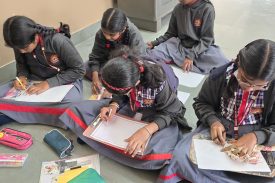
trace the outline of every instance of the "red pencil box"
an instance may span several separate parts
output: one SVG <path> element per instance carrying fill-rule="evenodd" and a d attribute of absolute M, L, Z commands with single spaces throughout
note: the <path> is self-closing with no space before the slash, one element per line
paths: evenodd
<path fill-rule="evenodd" d="M 0 144 L 2 144 L 19 150 L 23 150 L 28 148 L 32 145 L 33 141 L 32 142 L 32 137 L 30 134 L 16 130 L 9 128 L 3 128 L 0 132 Z"/>

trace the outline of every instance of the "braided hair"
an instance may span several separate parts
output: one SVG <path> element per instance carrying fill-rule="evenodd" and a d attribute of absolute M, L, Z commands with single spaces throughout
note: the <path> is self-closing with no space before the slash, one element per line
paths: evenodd
<path fill-rule="evenodd" d="M 13 48 L 22 49 L 29 45 L 30 43 L 34 42 L 36 33 L 37 34 L 39 34 L 43 36 L 49 35 L 57 33 L 61 33 L 66 36 L 70 38 L 70 29 L 68 24 L 64 24 L 60 23 L 60 27 L 57 29 L 47 27 L 40 25 L 36 23 L 31 19 L 27 17 L 23 16 L 14 16 L 9 18 L 4 22 L 3 29 L 3 35 L 6 45 Z"/>

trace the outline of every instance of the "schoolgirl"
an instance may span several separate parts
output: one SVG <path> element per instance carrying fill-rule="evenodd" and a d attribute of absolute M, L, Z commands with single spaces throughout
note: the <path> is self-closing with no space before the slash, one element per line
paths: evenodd
<path fill-rule="evenodd" d="M 83 61 L 72 43 L 68 37 L 70 37 L 68 25 L 61 25 L 58 30 L 40 25 L 36 23 L 31 19 L 24 16 L 13 16 L 6 20 L 3 27 L 3 34 L 5 42 L 7 46 L 13 48 L 15 56 L 17 77 L 19 78 L 20 82 L 17 80 L 11 81 L 0 87 L 0 96 L 2 97 L 13 87 L 19 90 L 25 89 L 29 81 L 40 81 L 40 83 L 32 85 L 25 91 L 29 94 L 38 94 L 43 92 L 52 87 L 68 84 L 73 84 L 74 86 L 60 103 L 41 103 L 23 102 L 1 99 L 0 102 L 0 110 L 3 118 L 10 118 L 14 121 L 22 123 L 40 123 L 60 126 L 64 126 L 58 119 L 58 115 L 60 115 L 64 108 L 69 106 L 71 102 L 82 100 L 82 78 L 85 72 Z"/>
<path fill-rule="evenodd" d="M 101 89 L 101 83 L 99 77 L 100 71 L 109 58 L 110 52 L 118 47 L 122 45 L 126 45 L 130 47 L 130 49 L 135 50 L 136 54 L 145 54 L 146 46 L 140 33 L 138 29 L 126 16 L 123 11 L 116 8 L 108 8 L 104 13 L 101 22 L 101 28 L 96 34 L 94 43 L 92 51 L 89 55 L 89 62 L 85 63 L 86 69 L 86 77 L 92 81 L 92 89 L 94 94 L 98 94 Z"/>
<path fill-rule="evenodd" d="M 185 179 L 192 182 L 202 182 L 206 183 L 218 182 L 230 183 L 245 182 L 275 182 L 274 178 L 267 178 L 229 172 L 200 169 L 190 159 L 190 146 L 194 135 L 199 133 L 208 136 L 217 144 L 222 145 L 229 139 L 236 139 L 234 144 L 238 149 L 242 157 L 249 157 L 252 153 L 256 145 L 275 146 L 275 86 L 274 88 L 275 75 L 274 71 L 275 67 L 275 42 L 268 40 L 260 39 L 252 42 L 245 46 L 239 53 L 235 61 L 213 70 L 204 83 L 193 105 L 196 114 L 199 120 L 197 129 L 183 137 L 176 146 L 171 163 L 163 169 L 159 177 L 158 182 L 177 182 Z"/>
<path fill-rule="evenodd" d="M 167 82 L 165 73 L 161 66 L 144 60 L 139 60 L 134 57 L 129 56 L 127 57 L 117 57 L 109 60 L 102 69 L 101 77 L 102 85 L 113 95 L 113 99 L 104 99 L 97 101 L 87 101 L 76 104 L 67 109 L 60 119 L 88 145 L 100 153 L 121 163 L 135 168 L 144 169 L 159 169 L 169 162 L 170 158 L 172 158 L 171 154 L 181 134 L 178 127 L 178 121 L 185 125 L 186 129 L 190 129 L 184 117 L 185 109 L 184 105 L 180 102 L 175 93 Z M 140 129 L 127 139 L 128 146 L 125 152 L 118 152 L 104 145 L 83 136 L 82 133 L 99 113 L 103 119 L 110 119 L 116 113 L 126 115 L 133 118 L 137 112 L 142 114 L 142 120 L 148 122 L 146 126 Z M 144 151 L 144 156 L 135 156 L 139 150 Z M 144 149 L 145 143 L 150 136 L 152 136 L 146 149 Z M 112 111 L 111 114 L 107 116 L 108 111 Z"/>

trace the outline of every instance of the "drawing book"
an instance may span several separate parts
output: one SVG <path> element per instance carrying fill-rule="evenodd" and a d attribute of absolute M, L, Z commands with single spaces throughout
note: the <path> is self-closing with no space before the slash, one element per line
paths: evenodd
<path fill-rule="evenodd" d="M 113 118 L 109 121 L 102 121 L 100 117 L 98 116 L 88 127 L 84 132 L 83 135 L 94 140 L 116 149 L 124 151 L 128 144 L 125 140 L 127 139 L 132 135 L 138 130 L 143 127 L 147 125 L 147 123 L 130 118 L 122 115 L 117 114 L 113 116 Z M 137 154 L 141 155 L 143 154 L 139 153 Z M 149 140 L 148 138 L 147 145 Z"/>
<path fill-rule="evenodd" d="M 19 101 L 32 102 L 61 102 L 66 95 L 74 85 L 60 85 L 62 86 L 53 87 L 40 94 L 36 95 L 36 94 L 29 95 L 24 91 L 16 90 L 14 87 L 9 90 L 3 99 L 7 99 Z"/>

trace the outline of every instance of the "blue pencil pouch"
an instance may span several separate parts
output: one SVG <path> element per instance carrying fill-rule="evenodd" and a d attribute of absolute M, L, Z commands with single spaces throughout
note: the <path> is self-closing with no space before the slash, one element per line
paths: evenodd
<path fill-rule="evenodd" d="M 60 158 L 64 158 L 68 156 L 71 156 L 71 153 L 74 148 L 74 146 L 71 140 L 65 137 L 59 130 L 55 129 L 53 129 L 44 136 L 44 142 L 48 144 L 58 155 Z"/>

